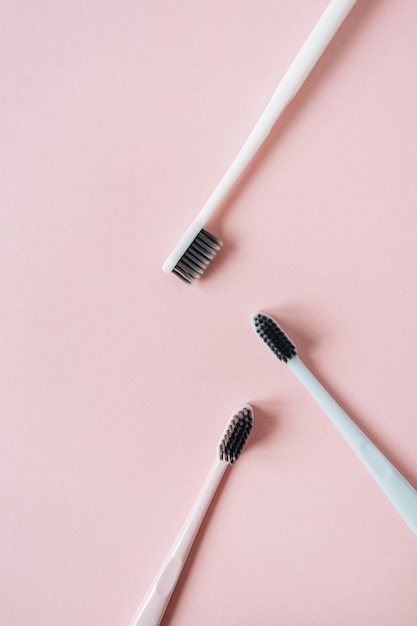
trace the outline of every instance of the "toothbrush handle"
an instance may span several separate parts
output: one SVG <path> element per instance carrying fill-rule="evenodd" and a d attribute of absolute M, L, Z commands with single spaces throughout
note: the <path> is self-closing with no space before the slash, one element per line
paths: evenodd
<path fill-rule="evenodd" d="M 196 218 L 195 230 L 202 228 L 215 210 L 223 200 L 233 185 L 254 156 L 270 132 L 274 124 L 301 87 L 357 0 L 331 0 L 279 83 L 264 111 L 243 146 L 203 207 Z"/>
<path fill-rule="evenodd" d="M 158 626 L 162 618 L 175 587 L 193 542 L 220 481 L 228 465 L 225 461 L 216 460 L 180 532 L 168 553 L 158 573 L 131 622 L 130 626 Z"/>
<path fill-rule="evenodd" d="M 288 361 L 288 365 L 327 415 L 348 443 L 395 508 L 415 534 L 417 535 L 417 492 L 412 486 L 360 429 L 343 410 L 317 380 L 300 359 L 297 356 Z"/>

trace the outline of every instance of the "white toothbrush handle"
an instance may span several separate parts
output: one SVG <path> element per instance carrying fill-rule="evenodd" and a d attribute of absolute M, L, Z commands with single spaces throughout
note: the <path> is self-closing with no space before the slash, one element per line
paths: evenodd
<path fill-rule="evenodd" d="M 342 409 L 318 381 L 297 355 L 288 361 L 288 365 L 321 407 L 357 455 L 389 500 L 412 530 L 417 536 L 417 492 Z"/>
<path fill-rule="evenodd" d="M 163 271 L 170 272 L 229 192 L 234 184 L 252 159 L 270 132 L 274 124 L 301 87 L 357 0 L 331 0 L 279 83 L 264 111 L 239 152 L 203 207 L 163 264 Z"/>
<path fill-rule="evenodd" d="M 227 466 L 228 463 L 218 459 L 214 464 L 178 536 L 167 555 L 156 577 L 144 598 L 130 625 L 131 626 L 158 626 L 163 616 L 196 535 Z"/>
<path fill-rule="evenodd" d="M 206 223 L 214 211 L 224 198 L 269 134 L 274 124 L 301 87 L 357 0 L 332 0 L 329 4 L 316 24 L 289 67 L 278 85 L 264 111 L 241 149 L 197 217 L 200 222 Z"/>

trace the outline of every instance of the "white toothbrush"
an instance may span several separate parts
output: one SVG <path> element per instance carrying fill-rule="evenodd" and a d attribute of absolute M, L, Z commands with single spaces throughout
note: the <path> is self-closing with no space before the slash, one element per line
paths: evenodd
<path fill-rule="evenodd" d="M 270 315 L 257 312 L 252 317 L 252 327 L 258 335 L 277 358 L 286 363 L 324 411 L 357 455 L 382 490 L 414 533 L 417 534 L 417 492 L 412 486 L 368 438 L 343 410 L 323 387 L 302 361 L 297 354 L 295 345 Z"/>
<path fill-rule="evenodd" d="M 222 245 L 221 240 L 203 228 L 224 199 L 265 140 L 280 115 L 299 90 L 357 0 L 331 0 L 327 7 L 304 43 L 276 88 L 264 111 L 243 146 L 203 207 L 163 264 L 163 270 L 167 273 L 173 272 L 187 283 L 191 283 L 203 273 Z"/>
<path fill-rule="evenodd" d="M 219 443 L 216 459 L 206 480 L 177 538 L 168 553 L 156 577 L 144 598 L 132 621 L 130 626 L 158 626 L 162 618 L 175 587 L 193 542 L 219 484 L 228 466 L 233 463 L 239 456 L 251 431 L 253 423 L 253 410 L 248 404 L 235 411 Z"/>

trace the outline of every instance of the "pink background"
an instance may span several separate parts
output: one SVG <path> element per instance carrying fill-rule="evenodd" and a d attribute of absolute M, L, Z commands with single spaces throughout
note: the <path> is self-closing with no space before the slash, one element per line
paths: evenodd
<path fill-rule="evenodd" d="M 162 262 L 227 168 L 268 101 L 272 91 L 326 5 L 326 0 L 74 1 L 4 2 L 0 14 L 1 113 L 0 352 L 0 535 L 1 625 L 127 626 L 191 506 L 214 459 L 218 440 L 233 410 L 248 401 L 254 405 L 256 424 L 249 445 L 222 485 L 192 551 L 163 623 L 172 625 L 413 626 L 417 623 L 417 540 L 368 475 L 344 441 L 287 368 L 273 360 L 250 329 L 250 314 L 259 308 L 275 315 L 295 340 L 301 356 L 354 419 L 416 487 L 417 215 L 417 5 L 414 0 L 360 0 L 292 105 L 286 111 L 250 170 L 208 227 L 225 241 L 223 251 L 202 281 L 191 288 L 160 270 Z"/>

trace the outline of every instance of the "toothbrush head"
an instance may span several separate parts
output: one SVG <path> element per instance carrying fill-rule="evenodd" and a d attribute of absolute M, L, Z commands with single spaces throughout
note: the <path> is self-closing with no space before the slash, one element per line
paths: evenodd
<path fill-rule="evenodd" d="M 295 346 L 289 338 L 272 317 L 264 313 L 257 312 L 252 315 L 251 321 L 253 329 L 277 358 L 285 363 L 297 355 L 296 348 Z"/>
<path fill-rule="evenodd" d="M 252 429 L 253 423 L 253 411 L 250 405 L 244 405 L 236 412 L 232 416 L 219 444 L 219 455 L 220 459 L 228 463 L 232 464 L 236 461 L 243 449 L 247 439 Z"/>
<path fill-rule="evenodd" d="M 222 245 L 222 241 L 205 229 L 201 229 L 182 255 L 177 262 L 172 271 L 175 274 L 185 282 L 189 284 L 202 275 L 216 255 Z"/>

